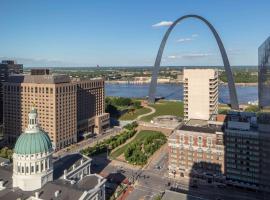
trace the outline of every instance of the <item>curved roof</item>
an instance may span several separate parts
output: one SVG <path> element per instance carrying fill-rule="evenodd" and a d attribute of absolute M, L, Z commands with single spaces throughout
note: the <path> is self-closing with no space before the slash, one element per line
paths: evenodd
<path fill-rule="evenodd" d="M 40 130 L 36 131 L 38 132 L 29 133 L 25 133 L 21 134 L 17 141 L 15 145 L 14 151 L 15 152 L 13 153 L 26 155 L 29 154 L 45 153 L 53 151 L 52 150 L 52 144 L 48 135 L 44 132 Z"/>

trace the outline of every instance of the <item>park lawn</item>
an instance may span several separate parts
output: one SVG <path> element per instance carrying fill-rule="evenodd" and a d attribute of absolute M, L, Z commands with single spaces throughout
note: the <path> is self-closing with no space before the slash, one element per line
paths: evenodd
<path fill-rule="evenodd" d="M 120 120 L 135 120 L 138 116 L 151 112 L 151 109 L 144 107 L 142 107 L 142 108 L 134 110 L 134 112 L 130 111 L 126 113 L 120 117 Z"/>
<path fill-rule="evenodd" d="M 183 102 L 177 101 L 160 101 L 155 104 L 149 105 L 157 110 L 156 111 L 156 112 L 150 115 L 146 116 L 140 119 L 143 121 L 147 121 L 148 122 L 152 120 L 155 117 L 163 115 L 172 115 L 180 117 L 183 117 Z"/>
<path fill-rule="evenodd" d="M 144 130 L 136 134 L 135 138 L 133 140 L 119 148 L 115 151 L 114 151 L 109 155 L 114 159 L 115 159 L 121 155 L 121 153 L 122 155 L 130 143 L 142 140 L 150 134 L 158 134 L 160 133 L 156 131 Z"/>

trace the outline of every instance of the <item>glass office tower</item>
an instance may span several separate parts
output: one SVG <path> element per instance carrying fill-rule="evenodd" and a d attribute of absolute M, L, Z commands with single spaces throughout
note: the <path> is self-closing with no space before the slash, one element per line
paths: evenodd
<path fill-rule="evenodd" d="M 259 104 L 260 108 L 270 108 L 270 36 L 259 48 L 258 53 L 258 57 L 259 61 L 258 66 L 258 80 L 259 86 L 258 84 L 259 100 Z"/>

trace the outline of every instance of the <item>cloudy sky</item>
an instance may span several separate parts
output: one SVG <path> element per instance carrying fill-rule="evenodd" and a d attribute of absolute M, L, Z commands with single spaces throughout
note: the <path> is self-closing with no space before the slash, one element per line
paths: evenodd
<path fill-rule="evenodd" d="M 14 59 L 28 67 L 81 66 L 124 66 L 153 65 L 162 37 L 174 20 L 186 14 L 198 14 L 209 20 L 217 30 L 222 39 L 232 65 L 256 65 L 258 47 L 270 34 L 269 17 L 270 0 L 252 0 L 165 0 L 88 0 L 29 0 L 25 1 L 17 0 L 0 0 L 0 59 Z M 203 23 L 195 19 L 188 19 L 180 23 L 173 31 L 168 41 L 162 60 L 162 65 L 221 65 L 222 61 L 215 41 L 211 33 Z"/>

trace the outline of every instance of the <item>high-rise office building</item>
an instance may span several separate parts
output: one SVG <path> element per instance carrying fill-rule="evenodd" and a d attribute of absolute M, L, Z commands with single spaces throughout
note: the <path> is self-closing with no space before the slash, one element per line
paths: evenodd
<path fill-rule="evenodd" d="M 3 83 L 7 81 L 9 76 L 9 75 L 14 74 L 18 74 L 23 73 L 23 65 L 21 64 L 16 64 L 16 62 L 12 60 L 3 60 L 0 64 L 0 109 L 0 125 L 2 124 L 3 120 L 3 91 L 2 89 Z"/>
<path fill-rule="evenodd" d="M 101 133 L 108 127 L 109 121 L 109 115 L 104 112 L 104 81 L 101 79 L 82 81 L 77 80 L 73 81 L 66 75 L 49 74 L 48 70 L 33 70 L 30 75 L 22 75 L 10 76 L 8 82 L 4 84 L 4 135 L 8 142 L 12 143 L 16 141 L 21 132 L 27 127 L 27 114 L 33 105 L 36 107 L 39 113 L 39 121 L 40 125 L 49 135 L 56 149 L 60 149 L 73 143 L 77 143 L 77 135 L 78 131 L 95 131 L 95 133 Z M 88 90 L 85 89 L 87 86 Z"/>
<path fill-rule="evenodd" d="M 197 119 L 206 120 L 210 119 L 211 115 L 218 113 L 218 74 L 216 70 L 212 69 L 184 69 L 184 98 L 183 96 L 184 102 L 184 119 L 186 120 L 193 119 Z"/>
<path fill-rule="evenodd" d="M 270 37 L 259 47 L 258 52 L 258 82 L 259 82 L 258 86 L 259 100 L 259 104 L 260 108 L 270 108 Z"/>

